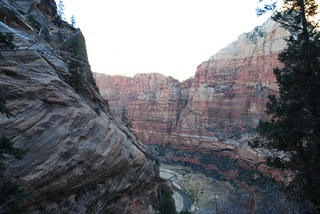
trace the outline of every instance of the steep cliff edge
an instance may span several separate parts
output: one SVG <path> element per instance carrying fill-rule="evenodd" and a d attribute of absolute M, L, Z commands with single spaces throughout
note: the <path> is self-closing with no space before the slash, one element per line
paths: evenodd
<path fill-rule="evenodd" d="M 19 51 L 1 51 L 2 58 L 0 62 L 0 87 L 1 95 L 7 99 L 7 106 L 16 117 L 10 118 L 0 115 L 0 130 L 1 136 L 12 137 L 17 147 L 29 150 L 26 156 L 22 161 L 11 160 L 6 163 L 8 168 L 2 181 L 10 178 L 24 186 L 31 193 L 32 201 L 26 205 L 30 213 L 98 213 L 102 212 L 115 213 L 155 213 L 151 205 L 157 203 L 158 166 L 150 158 L 145 148 L 125 126 L 121 125 L 109 111 L 108 103 L 99 95 L 86 59 L 84 40 L 80 31 L 57 19 L 56 5 L 53 0 L 23 1 L 0 1 L 0 29 L 1 33 L 12 32 Z M 77 93 L 72 84 L 72 79 L 68 67 L 70 60 L 67 44 L 75 35 L 78 39 L 83 55 L 79 61 L 82 65 L 83 73 L 82 83 Z"/>
<path fill-rule="evenodd" d="M 283 38 L 288 34 L 270 19 L 264 24 L 256 28 L 252 31 L 241 35 L 238 39 L 198 66 L 195 77 L 181 83 L 170 76 L 158 83 L 159 87 L 153 83 L 150 89 L 142 88 L 136 89 L 140 85 L 146 85 L 149 77 L 155 76 L 149 73 L 143 78 L 136 76 L 132 78 L 118 77 L 118 81 L 109 81 L 110 79 L 114 80 L 114 77 L 95 73 L 94 76 L 101 93 L 109 102 L 112 110 L 121 117 L 123 106 L 128 112 L 128 117 L 131 122 L 134 132 L 144 143 L 171 144 L 177 147 L 207 151 L 224 151 L 239 155 L 248 160 L 259 162 L 261 158 L 253 155 L 254 151 L 249 151 L 247 147 L 243 148 L 233 140 L 226 140 L 231 136 L 248 131 L 257 125 L 258 121 L 266 117 L 264 112 L 268 94 L 277 93 L 277 87 L 273 73 L 273 68 L 279 65 L 277 59 L 278 54 L 286 47 Z M 132 90 L 140 91 L 138 96 L 127 99 L 123 95 Z M 129 83 L 124 87 L 119 87 L 119 82 L 124 83 L 129 80 L 136 82 L 134 90 Z M 118 91 L 118 97 L 110 97 L 111 91 Z M 107 82 L 108 88 L 103 88 Z"/>

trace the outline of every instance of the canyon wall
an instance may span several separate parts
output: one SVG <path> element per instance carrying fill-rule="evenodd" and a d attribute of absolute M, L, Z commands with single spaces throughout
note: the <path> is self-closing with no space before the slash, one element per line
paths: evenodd
<path fill-rule="evenodd" d="M 273 94 L 277 92 L 277 86 L 273 72 L 273 68 L 279 66 L 277 59 L 278 54 L 286 47 L 283 39 L 287 34 L 281 27 L 270 19 L 266 23 L 250 32 L 242 34 L 238 39 L 198 66 L 194 77 L 181 82 L 171 77 L 165 77 L 159 74 L 140 74 L 131 78 L 122 76 L 111 76 L 104 74 L 94 73 L 97 84 L 103 97 L 108 100 L 112 111 L 121 119 L 127 118 L 135 134 L 142 142 L 150 144 L 170 144 L 176 147 L 206 151 L 223 151 L 230 152 L 234 155 L 240 155 L 245 159 L 257 162 L 261 161 L 261 157 L 256 156 L 253 151 L 248 152 L 249 148 L 230 139 L 240 133 L 251 131 L 258 124 L 259 119 L 266 119 L 265 108 L 268 94 Z"/>
<path fill-rule="evenodd" d="M 17 51 L 1 50 L 0 69 L 0 84 L 1 98 L 6 98 L 7 106 L 15 117 L 8 118 L 4 115 L 0 114 L 0 136 L 12 138 L 16 147 L 27 150 L 26 156 L 19 161 L 9 157 L 5 162 L 7 169 L 0 183 L 10 180 L 20 184 L 30 193 L 31 201 L 25 201 L 29 213 L 154 213 L 152 205 L 157 204 L 158 198 L 158 166 L 150 157 L 144 146 L 138 141 L 128 128 L 119 123 L 110 111 L 107 101 L 101 97 L 93 80 L 91 71 L 86 57 L 85 42 L 80 31 L 58 18 L 54 0 L 34 0 L 23 1 L 9 0 L 0 2 L 0 32 L 13 34 L 15 43 L 18 47 Z M 77 59 L 81 65 L 82 73 L 81 83 L 76 91 L 68 65 L 72 59 L 68 49 L 68 44 L 75 36 L 81 48 L 82 58 Z"/>

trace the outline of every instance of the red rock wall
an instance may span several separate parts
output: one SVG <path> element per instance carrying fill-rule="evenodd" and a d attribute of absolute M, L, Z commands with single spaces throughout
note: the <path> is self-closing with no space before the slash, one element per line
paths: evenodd
<path fill-rule="evenodd" d="M 221 143 L 221 140 L 235 134 L 250 130 L 257 125 L 259 120 L 266 118 L 265 109 L 268 94 L 276 93 L 277 87 L 273 73 L 273 68 L 279 66 L 277 59 L 278 54 L 284 49 L 285 45 L 283 38 L 286 34 L 283 29 L 270 20 L 263 25 L 256 28 L 251 32 L 241 35 L 237 40 L 198 66 L 195 77 L 181 83 L 171 77 L 165 77 L 159 74 L 152 74 L 138 75 L 132 78 L 120 76 L 111 76 L 100 74 L 95 74 L 96 81 L 102 95 L 108 100 L 112 110 L 121 118 L 123 106 L 128 110 L 128 117 L 131 122 L 133 131 L 142 142 L 153 144 L 171 144 L 175 146 L 206 150 L 232 149 L 229 144 Z"/>

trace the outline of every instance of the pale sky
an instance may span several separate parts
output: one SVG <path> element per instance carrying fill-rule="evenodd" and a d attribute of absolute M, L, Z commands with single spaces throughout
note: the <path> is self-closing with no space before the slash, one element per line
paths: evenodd
<path fill-rule="evenodd" d="M 74 14 L 77 25 L 82 31 L 86 39 L 89 61 L 93 72 L 115 75 L 133 76 L 137 73 L 147 73 L 156 72 L 173 77 L 181 81 L 194 75 L 199 64 L 207 60 L 218 51 L 237 39 L 240 34 L 251 31 L 256 26 L 260 25 L 270 16 L 257 17 L 255 11 L 258 5 L 258 0 L 140 0 L 63 0 L 65 7 L 64 13 L 67 20 Z"/>

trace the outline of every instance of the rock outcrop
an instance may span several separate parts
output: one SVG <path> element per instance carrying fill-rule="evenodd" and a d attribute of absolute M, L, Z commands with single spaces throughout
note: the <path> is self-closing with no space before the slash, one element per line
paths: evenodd
<path fill-rule="evenodd" d="M 117 76 L 111 76 L 95 73 L 94 76 L 103 97 L 109 101 L 112 110 L 121 118 L 126 114 L 134 132 L 139 139 L 145 143 L 170 144 L 177 147 L 207 151 L 225 151 L 240 155 L 247 159 L 255 162 L 261 160 L 246 149 L 242 149 L 231 140 L 224 140 L 231 136 L 248 131 L 255 127 L 260 119 L 266 118 L 265 109 L 268 94 L 277 93 L 277 87 L 273 73 L 273 68 L 279 66 L 277 59 L 278 54 L 286 47 L 283 38 L 288 34 L 270 19 L 264 24 L 248 33 L 244 33 L 238 39 L 198 66 L 195 76 L 181 83 L 171 77 L 159 78 L 159 74 L 138 75 L 132 78 Z M 157 79 L 158 83 L 151 81 L 148 86 L 149 79 Z M 128 95 L 131 91 L 135 92 Z"/>
<path fill-rule="evenodd" d="M 25 205 L 30 213 L 154 213 L 152 206 L 157 203 L 158 167 L 145 148 L 127 128 L 119 123 L 115 117 L 110 113 L 108 103 L 101 97 L 93 80 L 91 71 L 86 58 L 85 43 L 80 31 L 58 19 L 54 0 L 31 0 L 25 1 L 7 0 L 0 2 L 0 32 L 5 33 L 13 33 L 15 44 L 20 48 L 16 51 L 2 50 L 0 62 L 0 86 L 1 96 L 7 100 L 7 106 L 15 116 L 11 118 L 0 115 L 0 130 L 1 136 L 12 138 L 17 147 L 28 150 L 27 155 L 20 161 L 10 159 L 6 163 L 8 168 L 1 182 L 11 179 L 25 187 L 30 193 L 32 200 Z M 81 47 L 82 57 L 78 60 L 82 65 L 82 82 L 77 92 L 74 88 L 68 66 L 71 59 L 67 44 L 75 37 L 79 38 L 78 42 Z"/>

